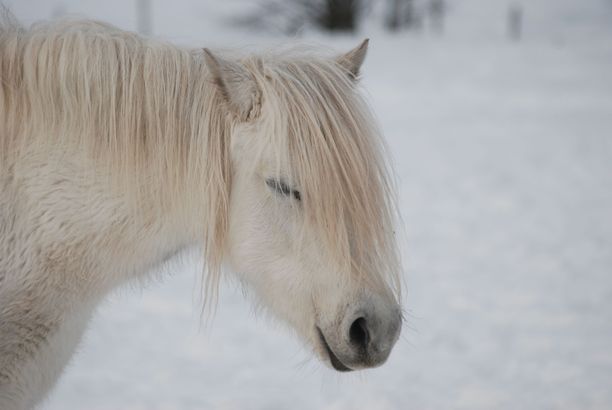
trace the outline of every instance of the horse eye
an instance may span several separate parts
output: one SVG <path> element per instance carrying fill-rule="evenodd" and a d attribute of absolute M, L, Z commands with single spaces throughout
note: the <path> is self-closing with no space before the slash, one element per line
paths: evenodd
<path fill-rule="evenodd" d="M 290 188 L 287 184 L 282 181 L 270 178 L 266 180 L 266 185 L 276 192 L 276 193 L 280 194 L 284 196 L 293 196 L 297 201 L 301 201 L 301 193 L 297 190 Z"/>

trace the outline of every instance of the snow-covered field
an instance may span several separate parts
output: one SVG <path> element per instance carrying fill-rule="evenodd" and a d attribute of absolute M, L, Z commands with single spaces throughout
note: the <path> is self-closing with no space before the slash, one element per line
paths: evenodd
<path fill-rule="evenodd" d="M 503 21 L 507 1 L 453 0 L 446 36 L 400 34 L 392 37 L 375 28 L 352 38 L 315 35 L 308 39 L 344 51 L 366 34 L 373 39 L 364 70 L 364 84 L 391 146 L 401 186 L 401 207 L 406 227 L 405 259 L 407 324 L 389 362 L 381 368 L 354 374 L 337 374 L 318 363 L 287 330 L 254 313 L 239 287 L 224 284 L 216 316 L 210 327 L 202 329 L 196 297 L 196 259 L 190 257 L 162 282 L 142 290 L 125 289 L 108 299 L 89 328 L 79 351 L 43 409 L 512 409 L 612 409 L 612 3 L 604 0 L 525 0 L 526 31 L 523 41 L 514 44 L 504 38 Z M 276 39 L 224 26 L 216 13 L 229 12 L 231 3 L 192 1 L 155 3 L 155 34 L 175 42 L 222 47 L 272 44 Z M 26 23 L 64 11 L 77 11 L 133 29 L 133 10 L 120 1 L 6 1 Z"/>

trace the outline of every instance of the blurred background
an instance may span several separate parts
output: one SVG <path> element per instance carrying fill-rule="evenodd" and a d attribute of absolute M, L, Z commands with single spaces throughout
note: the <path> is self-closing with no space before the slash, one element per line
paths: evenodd
<path fill-rule="evenodd" d="M 361 83 L 389 141 L 398 175 L 406 239 L 402 246 L 405 268 L 407 324 L 389 361 L 381 368 L 354 374 L 337 374 L 321 365 L 288 331 L 254 311 L 241 289 L 230 281 L 223 285 L 215 319 L 207 328 L 201 324 L 197 285 L 198 257 L 187 253 L 168 276 L 142 289 L 123 289 L 101 307 L 67 371 L 43 409 L 612 409 L 612 0 L 181 0 L 20 0 L 4 2 L 24 24 L 72 15 L 107 21 L 120 27 L 190 47 L 235 48 L 248 52 L 301 42 L 345 52 L 366 36 L 372 40 Z"/>

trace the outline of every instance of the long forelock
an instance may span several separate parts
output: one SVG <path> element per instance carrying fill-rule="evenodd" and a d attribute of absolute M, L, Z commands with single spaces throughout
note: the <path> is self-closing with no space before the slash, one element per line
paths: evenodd
<path fill-rule="evenodd" d="M 306 227 L 314 230 L 328 251 L 329 259 L 337 264 L 336 269 L 350 274 L 351 280 L 356 277 L 366 285 L 391 289 L 399 299 L 400 287 L 399 271 L 400 265 L 395 236 L 395 225 L 398 221 L 394 184 L 384 142 L 369 108 L 358 92 L 356 82 L 332 59 L 309 56 L 305 57 L 279 58 L 274 63 L 264 64 L 257 79 L 264 90 L 264 99 L 276 117 L 277 129 L 268 136 L 277 139 L 270 144 L 279 148 L 278 155 L 286 155 L 293 179 L 301 191 Z"/>

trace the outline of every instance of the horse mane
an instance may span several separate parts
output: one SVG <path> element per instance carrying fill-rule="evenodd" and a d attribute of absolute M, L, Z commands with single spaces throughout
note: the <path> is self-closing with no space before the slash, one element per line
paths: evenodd
<path fill-rule="evenodd" d="M 27 154 L 29 147 L 60 144 L 68 150 L 82 150 L 126 192 L 136 193 L 135 198 L 159 201 L 158 209 L 172 206 L 174 198 L 189 196 L 192 208 L 200 208 L 205 227 L 204 250 L 208 286 L 214 293 L 219 279 L 227 232 L 231 175 L 229 141 L 237 120 L 226 111 L 223 95 L 211 81 L 201 50 L 188 50 L 123 31 L 102 23 L 89 21 L 66 21 L 38 24 L 26 31 L 8 17 L 0 25 L 0 173 Z M 389 166 L 383 161 L 385 148 L 366 103 L 355 91 L 356 84 L 349 74 L 331 59 L 289 52 L 285 54 L 251 57 L 241 60 L 261 89 L 263 105 L 267 104 L 268 110 L 260 114 L 271 131 L 265 134 L 280 157 L 290 160 L 295 180 L 303 194 L 305 229 L 315 229 L 340 271 L 357 273 L 361 279 L 399 291 L 399 259 L 394 233 L 397 212 Z M 158 192 L 143 192 L 143 180 L 156 177 L 168 191 L 163 196 Z"/>
<path fill-rule="evenodd" d="M 205 223 L 204 249 L 207 278 L 216 284 L 220 273 L 226 234 L 231 179 L 229 157 L 229 135 L 233 121 L 222 108 L 222 97 L 211 82 L 200 51 L 187 50 L 161 42 L 147 39 L 102 23 L 91 21 L 64 21 L 38 24 L 25 31 L 10 16 L 4 18 L 0 27 L 0 172 L 4 172 L 21 157 L 26 159 L 31 146 L 42 148 L 58 145 L 68 151 L 84 152 L 97 169 L 90 176 L 109 175 L 113 185 L 137 205 L 147 202 L 147 209 L 162 210 L 175 205 L 172 201 L 187 197 L 191 203 L 181 205 L 202 211 L 198 217 Z M 147 192 L 148 180 L 157 180 L 166 192 Z"/>

